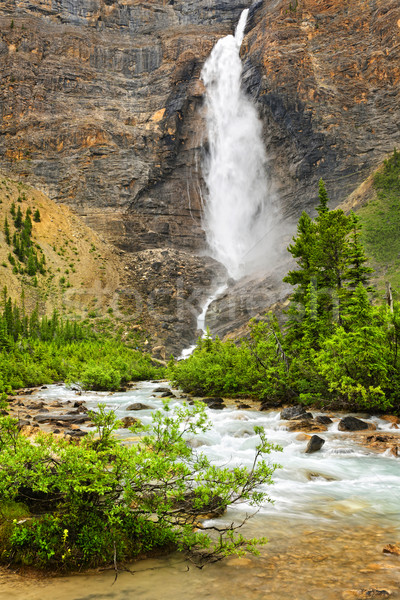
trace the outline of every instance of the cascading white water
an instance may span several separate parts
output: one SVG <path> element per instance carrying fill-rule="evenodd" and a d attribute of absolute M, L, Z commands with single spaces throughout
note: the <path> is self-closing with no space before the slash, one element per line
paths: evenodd
<path fill-rule="evenodd" d="M 242 63 L 239 55 L 248 14 L 248 8 L 242 13 L 234 36 L 228 35 L 217 42 L 203 68 L 201 76 L 206 88 L 207 126 L 209 150 L 204 166 L 204 175 L 207 188 L 207 195 L 204 211 L 204 225 L 208 242 L 214 257 L 225 265 L 231 277 L 236 279 L 243 275 L 248 274 L 266 265 L 273 245 L 273 219 L 272 212 L 273 200 L 266 174 L 267 158 L 262 138 L 262 126 L 255 107 L 241 87 Z"/>

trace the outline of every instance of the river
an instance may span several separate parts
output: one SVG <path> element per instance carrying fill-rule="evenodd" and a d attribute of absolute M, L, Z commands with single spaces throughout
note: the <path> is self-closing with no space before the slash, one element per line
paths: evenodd
<path fill-rule="evenodd" d="M 254 425 L 264 426 L 269 441 L 282 445 L 283 451 L 272 454 L 271 461 L 283 465 L 274 475 L 275 484 L 267 489 L 273 503 L 268 503 L 246 524 L 244 532 L 247 536 L 267 536 L 270 540 L 258 557 L 230 558 L 199 571 L 178 554 L 141 561 L 130 565 L 132 573 L 121 572 L 113 586 L 114 572 L 109 570 L 63 577 L 38 578 L 12 574 L 3 570 L 0 579 L 0 600 L 126 600 L 154 600 L 160 598 L 167 600 L 227 599 L 267 600 L 332 600 L 364 597 L 355 595 L 355 590 L 385 590 L 391 592 L 391 598 L 400 598 L 400 556 L 382 553 L 386 545 L 400 542 L 400 461 L 389 453 L 379 454 L 358 444 L 354 435 L 338 431 L 338 414 L 327 432 L 320 434 L 327 442 L 318 453 L 304 454 L 306 441 L 299 439 L 299 434 L 287 431 L 277 411 L 240 410 L 232 405 L 223 410 L 208 410 L 213 427 L 194 443 L 218 464 L 250 464 L 257 438 L 252 430 Z M 128 392 L 111 394 L 87 392 L 81 397 L 89 408 L 94 408 L 100 402 L 115 410 L 119 417 L 127 415 L 126 407 L 134 401 L 158 408 L 162 400 L 153 396 L 156 383 L 144 382 Z M 53 385 L 35 394 L 43 400 L 76 400 L 75 393 L 62 386 Z M 250 507 L 243 505 L 230 510 L 223 518 L 230 521 L 248 512 Z M 379 430 L 390 431 L 391 424 L 376 417 L 370 417 Z M 132 413 L 146 423 L 151 421 L 151 409 Z M 128 430 L 120 430 L 119 434 L 127 439 L 132 435 Z M 387 597 L 369 594 L 366 598 Z"/>

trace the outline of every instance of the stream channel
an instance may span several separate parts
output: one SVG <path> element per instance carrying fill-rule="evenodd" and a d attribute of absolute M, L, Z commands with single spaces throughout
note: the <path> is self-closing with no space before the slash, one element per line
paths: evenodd
<path fill-rule="evenodd" d="M 320 435 L 327 441 L 321 450 L 313 454 L 304 454 L 306 443 L 298 433 L 287 431 L 278 411 L 239 410 L 233 403 L 223 410 L 207 409 L 213 427 L 196 438 L 195 447 L 220 465 L 250 464 L 258 439 L 253 430 L 254 424 L 265 427 L 268 440 L 283 446 L 283 452 L 272 453 L 270 460 L 283 466 L 274 475 L 274 484 L 267 489 L 273 503 L 267 503 L 245 526 L 243 533 L 248 536 L 267 536 L 271 541 L 260 549 L 260 557 L 231 558 L 199 570 L 178 554 L 139 561 L 130 565 L 133 573 L 121 572 L 115 584 L 113 569 L 62 577 L 37 577 L 18 575 L 3 570 L 0 574 L 0 600 L 195 600 L 208 598 L 218 600 L 284 600 L 332 600 L 352 598 L 385 598 L 389 596 L 360 590 L 384 590 L 390 593 L 390 598 L 400 599 L 400 556 L 383 553 L 384 545 L 400 543 L 400 459 L 386 453 L 379 454 L 357 443 L 355 434 L 338 432 L 338 414 L 327 431 Z M 162 407 L 162 401 L 154 391 L 158 383 L 144 382 L 127 392 L 115 394 L 87 392 L 80 397 L 93 410 L 99 402 L 115 410 L 118 417 L 136 415 L 146 424 L 151 421 L 151 409 L 128 413 L 126 408 L 134 401 L 156 408 Z M 35 400 L 54 401 L 76 400 L 75 392 L 62 386 L 53 385 L 35 392 Z M 242 505 L 229 510 L 222 518 L 230 521 L 252 510 L 250 506 Z M 370 417 L 379 431 L 390 431 L 391 423 L 376 417 Z M 123 429 L 117 433 L 128 440 L 132 433 Z"/>

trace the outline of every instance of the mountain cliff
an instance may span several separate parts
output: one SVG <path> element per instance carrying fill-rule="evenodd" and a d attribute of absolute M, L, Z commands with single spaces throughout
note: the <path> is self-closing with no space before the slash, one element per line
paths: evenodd
<path fill-rule="evenodd" d="M 202 191 L 201 158 L 206 148 L 201 68 L 218 38 L 232 32 L 242 10 L 252 5 L 241 54 L 244 64 L 244 86 L 256 103 L 262 120 L 271 177 L 280 197 L 282 220 L 294 223 L 302 209 L 310 210 L 315 204 L 318 178 L 324 177 L 334 206 L 357 187 L 400 140 L 400 8 L 396 0 L 263 0 L 253 3 L 248 0 L 114 0 L 5 0 L 0 7 L 0 62 L 1 74 L 0 169 L 9 176 L 35 186 L 59 203 L 66 204 L 104 239 L 123 253 L 134 286 L 146 284 L 164 307 L 166 284 L 179 273 L 189 273 L 194 261 L 205 263 L 198 278 L 186 277 L 165 296 L 191 298 L 195 287 L 199 288 L 191 312 L 198 310 L 199 301 L 218 274 L 217 265 L 192 256 L 204 254 L 205 240 L 201 224 Z M 195 316 L 179 318 L 179 301 L 167 310 L 156 311 L 151 326 L 169 350 L 184 346 L 194 335 Z M 258 308 L 280 298 L 267 287 Z M 174 265 L 164 272 L 161 257 L 166 248 Z M 178 333 L 172 333 L 177 320 L 181 323 Z"/>

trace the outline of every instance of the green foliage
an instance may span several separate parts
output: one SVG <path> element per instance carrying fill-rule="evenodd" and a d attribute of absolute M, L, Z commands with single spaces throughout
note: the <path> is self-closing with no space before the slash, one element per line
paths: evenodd
<path fill-rule="evenodd" d="M 248 338 L 235 345 L 231 342 L 213 341 L 209 335 L 199 342 L 192 356 L 176 364 L 168 363 L 168 376 L 184 389 L 199 394 L 252 395 L 273 403 L 291 400 L 309 405 L 358 409 L 399 410 L 400 374 L 399 344 L 400 336 L 400 305 L 395 303 L 393 313 L 387 306 L 377 307 L 372 305 L 369 296 L 369 280 L 372 269 L 368 266 L 361 239 L 361 228 L 359 220 L 353 213 L 347 216 L 341 210 L 329 211 L 328 198 L 324 184 L 320 180 L 317 216 L 314 221 L 305 213 L 301 214 L 296 235 L 288 249 L 296 260 L 298 268 L 290 271 L 284 279 L 295 287 L 284 330 L 280 329 L 276 320 L 270 315 L 259 322 L 251 323 Z M 398 181 L 399 154 L 395 154 L 394 158 L 386 164 L 390 190 Z"/>
<path fill-rule="evenodd" d="M 56 310 L 49 319 L 46 315 L 39 319 L 38 306 L 29 316 L 8 298 L 7 289 L 3 289 L 3 311 L 0 315 L 0 379 L 7 383 L 8 388 L 16 389 L 26 386 L 33 386 L 60 380 L 66 380 L 70 383 L 79 381 L 84 389 L 114 390 L 131 380 L 138 380 L 163 377 L 163 369 L 153 364 L 149 355 L 131 349 L 114 339 L 96 333 L 85 324 L 60 318 Z"/>
<path fill-rule="evenodd" d="M 196 564 L 201 565 L 233 553 L 241 555 L 246 551 L 257 552 L 256 545 L 266 540 L 246 539 L 237 532 L 240 525 L 221 525 L 217 536 L 212 535 L 213 528 L 203 524 L 199 530 L 199 523 L 206 513 L 220 514 L 228 505 L 246 501 L 255 506 L 269 500 L 268 495 L 260 490 L 260 484 L 272 484 L 272 475 L 277 465 L 267 463 L 263 457 L 278 448 L 267 443 L 262 428 L 255 428 L 259 438 L 252 468 L 237 467 L 233 469 L 213 466 L 204 455 L 193 452 L 186 443 L 186 438 L 209 428 L 204 404 L 196 403 L 190 407 L 184 404 L 172 412 L 168 404 L 154 414 L 152 426 L 147 431 L 136 428 L 141 440 L 131 446 L 124 445 L 114 437 L 113 432 L 118 425 L 114 414 L 99 407 L 98 413 L 92 415 L 98 435 L 90 434 L 77 445 L 45 434 L 38 435 L 34 443 L 15 433 L 11 422 L 0 418 L 0 455 L 0 505 L 18 507 L 22 516 L 26 514 L 27 508 L 16 503 L 25 500 L 35 518 L 16 520 L 16 508 L 4 513 L 0 526 L 3 561 L 64 569 L 98 565 L 127 559 L 156 548 L 171 545 L 186 552 Z"/>
<path fill-rule="evenodd" d="M 363 228 L 362 233 L 362 240 L 368 253 L 373 260 L 373 264 L 377 271 L 378 276 L 383 277 L 385 281 L 390 280 L 394 288 L 400 289 L 400 274 L 398 266 L 398 259 L 400 252 L 400 238 L 398 234 L 400 227 L 400 153 L 395 149 L 393 155 L 384 162 L 383 169 L 374 176 L 374 187 L 376 191 L 376 199 L 371 201 L 358 211 Z"/>
<path fill-rule="evenodd" d="M 33 220 L 36 222 L 40 222 L 41 221 L 41 217 L 39 209 L 36 209 L 33 216 Z"/>

